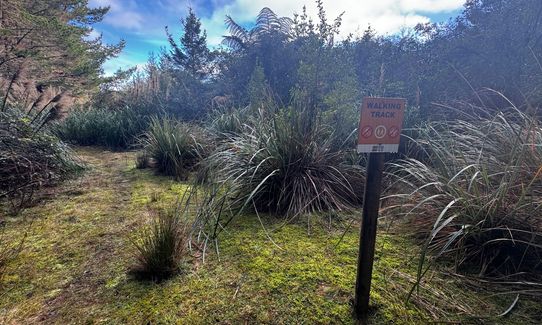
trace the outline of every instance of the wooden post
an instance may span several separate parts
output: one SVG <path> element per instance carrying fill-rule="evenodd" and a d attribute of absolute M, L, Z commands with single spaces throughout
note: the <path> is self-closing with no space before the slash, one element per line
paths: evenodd
<path fill-rule="evenodd" d="M 354 304 L 354 310 L 357 317 L 360 321 L 365 321 L 367 317 L 369 305 L 371 280 L 375 249 L 378 215 L 380 203 L 381 184 L 384 167 L 384 161 L 385 153 L 370 153 L 369 155 L 362 213 L 362 223 L 360 233 L 359 251 Z"/>

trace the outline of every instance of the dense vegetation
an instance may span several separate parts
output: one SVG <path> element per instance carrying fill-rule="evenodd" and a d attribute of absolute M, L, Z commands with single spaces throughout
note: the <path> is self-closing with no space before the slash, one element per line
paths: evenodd
<path fill-rule="evenodd" d="M 0 199 L 6 199 L 10 204 L 11 212 L 17 212 L 27 204 L 31 202 L 34 192 L 43 186 L 55 183 L 81 168 L 78 162 L 73 159 L 70 149 L 64 144 L 60 142 L 51 134 L 40 130 L 40 124 L 24 116 L 11 112 L 4 113 L 0 112 L 0 177 L 2 184 L 0 195 Z"/>
<path fill-rule="evenodd" d="M 108 8 L 89 9 L 86 1 L 8 1 L 2 7 L 0 40 L 6 45 L 0 53 L 1 116 L 0 125 L 0 199 L 7 198 L 19 211 L 39 187 L 62 179 L 80 168 L 65 143 L 139 150 L 136 168 L 151 168 L 188 185 L 176 202 L 179 208 L 151 213 L 152 220 L 133 242 L 137 261 L 131 271 L 139 277 L 158 281 L 180 273 L 191 254 L 204 260 L 211 246 L 219 257 L 221 234 L 240 218 L 258 219 L 270 243 L 277 246 L 265 228 L 262 216 L 311 225 L 311 217 L 328 218 L 330 229 L 362 205 L 365 158 L 354 151 L 360 103 L 364 96 L 406 97 L 409 104 L 400 154 L 388 156 L 383 215 L 420 246 L 417 273 L 408 297 L 426 281 L 426 275 L 435 268 L 460 277 L 473 277 L 480 283 L 497 283 L 519 294 L 540 297 L 542 281 L 542 221 L 541 217 L 542 137 L 539 108 L 542 103 L 542 2 L 535 0 L 468 0 L 461 15 L 444 23 L 420 25 L 399 35 L 379 36 L 370 26 L 360 35 L 339 39 L 342 16 L 329 21 L 322 0 L 317 0 L 318 18 L 314 22 L 305 9 L 291 17 L 278 17 L 270 8 L 263 8 L 249 30 L 236 22 L 234 17 L 226 16 L 228 32 L 220 49 L 209 49 L 199 18 L 191 8 L 183 20 L 179 39 L 171 29 L 164 31 L 170 47 L 150 57 L 143 71 L 120 72 L 112 78 L 101 77 L 101 63 L 119 52 L 123 45 L 103 46 L 100 39 L 85 41 L 92 24 L 102 19 Z M 56 46 L 58 53 L 47 50 L 55 38 L 65 42 Z"/>
<path fill-rule="evenodd" d="M 51 122 L 65 114 L 78 99 L 87 97 L 98 92 L 101 85 L 112 81 L 112 79 L 102 77 L 102 64 L 109 58 L 119 53 L 124 44 L 109 46 L 102 44 L 101 39 L 85 40 L 91 32 L 93 24 L 102 20 L 108 9 L 104 8 L 89 9 L 87 1 L 81 0 L 71 1 L 61 0 L 44 2 L 31 0 L 15 1 L 2 1 L 0 8 L 0 88 L 0 150 L 2 154 L 0 162 L 0 199 L 17 197 L 20 202 L 18 210 L 23 207 L 36 189 L 66 176 L 74 169 L 70 152 L 53 134 L 50 129 Z"/>
<path fill-rule="evenodd" d="M 85 109 L 79 108 L 72 110 L 68 116 L 60 123 L 53 127 L 54 133 L 61 138 L 80 145 L 95 145 L 104 146 L 115 149 L 125 149 L 135 144 L 136 138 L 148 127 L 148 118 L 135 110 L 126 107 L 122 107 L 115 109 L 111 109 L 102 107 L 98 108 Z"/>
<path fill-rule="evenodd" d="M 425 162 L 412 157 L 389 164 L 396 182 L 395 187 L 403 194 L 391 195 L 402 203 L 400 208 L 414 231 L 424 243 L 425 253 L 438 257 L 446 256 L 452 261 L 457 271 L 492 277 L 510 276 L 513 280 L 518 274 L 529 274 L 540 281 L 542 246 L 542 236 L 538 212 L 541 207 L 541 149 L 540 144 L 542 133 L 538 121 L 513 107 L 506 111 L 490 111 L 485 108 L 473 108 L 475 113 L 469 119 L 444 122 L 432 122 L 419 127 L 418 150 L 424 150 L 428 155 Z M 420 262 L 419 276 L 425 271 L 424 258 Z"/>

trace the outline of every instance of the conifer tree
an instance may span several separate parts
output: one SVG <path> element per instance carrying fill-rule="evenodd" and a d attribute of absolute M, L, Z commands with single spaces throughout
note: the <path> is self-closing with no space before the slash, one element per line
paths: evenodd
<path fill-rule="evenodd" d="M 186 19 L 180 19 L 183 29 L 183 34 L 178 45 L 166 26 L 166 31 L 169 42 L 172 48 L 167 56 L 177 67 L 187 72 L 192 76 L 198 79 L 203 79 L 208 73 L 208 66 L 211 58 L 210 52 L 207 47 L 206 36 L 206 31 L 201 29 L 201 24 L 200 20 L 195 14 L 191 7 Z"/>
<path fill-rule="evenodd" d="M 96 91 L 99 85 L 109 80 L 103 77 L 102 64 L 108 59 L 118 54 L 124 46 L 123 42 L 116 45 L 104 45 L 99 37 L 95 39 L 87 39 L 93 30 L 92 25 L 102 20 L 109 8 L 88 8 L 88 0 L 57 0 L 45 1 L 23 0 L 2 0 L 0 9 L 0 77 L 1 109 L 5 109 L 7 103 L 18 103 L 23 98 L 32 97 L 31 107 L 35 109 L 45 90 L 54 88 L 53 97 L 69 93 L 78 96 Z"/>

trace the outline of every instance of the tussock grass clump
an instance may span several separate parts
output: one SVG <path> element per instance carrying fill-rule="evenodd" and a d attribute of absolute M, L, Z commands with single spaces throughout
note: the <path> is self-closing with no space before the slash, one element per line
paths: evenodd
<path fill-rule="evenodd" d="M 244 124 L 246 120 L 245 115 L 245 110 L 237 110 L 231 109 L 229 110 L 215 110 L 211 112 L 210 117 L 210 129 L 217 133 L 219 135 L 225 135 L 238 134 L 242 132 Z"/>
<path fill-rule="evenodd" d="M 57 135 L 63 140 L 85 146 L 94 145 L 100 145 L 115 149 L 126 148 L 134 142 L 137 136 L 143 132 L 147 125 L 146 118 L 133 109 L 126 107 L 127 108 L 113 109 L 102 108 L 78 109 L 71 112 L 66 119 L 59 123 L 56 128 Z"/>
<path fill-rule="evenodd" d="M 394 188 L 402 190 L 402 194 L 391 196 L 402 199 L 400 209 L 404 212 L 420 238 L 426 239 L 419 270 L 419 277 L 425 272 L 426 256 L 444 256 L 454 260 L 456 269 L 488 276 L 511 275 L 526 272 L 540 277 L 542 269 L 542 149 L 542 130 L 539 122 L 512 107 L 509 111 L 492 114 L 482 109 L 475 115 L 463 120 L 430 123 L 419 129 L 418 148 L 425 149 L 427 160 L 406 159 L 392 164 L 392 173 L 396 180 Z"/>
<path fill-rule="evenodd" d="M 291 110 L 278 114 L 269 121 L 255 124 L 245 132 L 233 137 L 219 148 L 206 162 L 214 182 L 226 185 L 237 205 L 253 207 L 258 211 L 293 216 L 303 213 L 336 209 L 347 209 L 359 204 L 361 189 L 355 188 L 363 183 L 363 173 L 359 166 L 346 163 L 344 152 L 333 148 L 333 134 L 320 122 L 315 114 Z"/>
<path fill-rule="evenodd" d="M 179 273 L 182 269 L 183 264 L 188 256 L 188 244 L 190 237 L 190 227 L 185 214 L 176 211 L 173 213 L 161 213 L 155 216 L 151 226 L 145 230 L 139 238 L 133 241 L 137 251 L 137 264 L 131 271 L 135 278 L 154 281 L 161 281 Z"/>
<path fill-rule="evenodd" d="M 144 134 L 141 139 L 141 143 L 147 154 L 155 160 L 158 171 L 164 174 L 174 176 L 179 179 L 186 179 L 189 173 L 202 158 L 206 157 L 208 153 L 211 149 L 210 140 L 205 130 L 198 126 L 180 122 L 170 118 L 159 118 L 153 117 L 150 122 L 149 129 Z"/>

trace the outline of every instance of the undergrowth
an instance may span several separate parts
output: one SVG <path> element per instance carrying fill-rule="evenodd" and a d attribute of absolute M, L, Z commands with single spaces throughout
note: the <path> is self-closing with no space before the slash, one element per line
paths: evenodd
<path fill-rule="evenodd" d="M 204 265 L 194 258 L 190 268 L 182 268 L 184 274 L 156 284 L 145 281 L 136 281 L 125 271 L 134 265 L 134 246 L 126 245 L 134 235 L 134 229 L 152 229 L 153 223 L 148 223 L 148 213 L 172 207 L 191 186 L 134 167 L 135 152 L 111 152 L 93 148 L 77 148 L 79 154 L 93 169 L 81 181 L 66 183 L 66 190 L 43 203 L 22 212 L 27 216 L 41 215 L 27 240 L 25 250 L 12 263 L 1 283 L 10 289 L 0 294 L 0 323 L 26 323 L 37 318 L 47 323 L 95 322 L 116 323 L 224 323 L 293 324 L 298 323 L 323 324 L 352 323 L 350 300 L 353 296 L 359 232 L 356 226 L 348 227 L 350 218 L 341 219 L 333 216 L 330 228 L 327 216 L 323 219 L 316 214 L 291 224 L 269 215 L 260 214 L 261 222 L 254 214 L 244 213 L 230 223 L 219 238 L 219 250 L 209 249 Z M 405 304 L 406 295 L 416 280 L 416 255 L 419 249 L 412 240 L 400 233 L 384 233 L 381 228 L 377 237 L 372 297 L 375 313 L 370 319 L 374 324 L 425 324 L 434 322 L 530 324 L 539 322 L 539 302 L 524 299 L 505 317 L 486 317 L 503 313 L 515 298 L 508 295 L 495 295 L 490 285 L 474 289 L 460 278 L 444 275 L 432 269 L 420 284 L 420 293 L 414 293 L 409 303 Z M 27 222 L 21 218 L 6 229 L 6 239 L 14 242 L 26 228 Z M 193 255 L 197 258 L 198 247 L 193 245 Z"/>
<path fill-rule="evenodd" d="M 406 218 L 417 237 L 424 241 L 418 273 L 419 281 L 434 263 L 436 257 L 452 261 L 455 271 L 507 281 L 526 279 L 542 282 L 542 220 L 540 216 L 542 205 L 542 131 L 538 121 L 512 106 L 509 110 L 492 113 L 483 108 L 464 120 L 429 123 L 419 129 L 418 149 L 424 151 L 425 160 L 407 159 L 390 164 L 392 176 L 395 180 L 394 189 L 399 190 L 401 194 L 391 195 L 387 199 L 396 200 L 395 213 L 401 212 Z"/>
<path fill-rule="evenodd" d="M 155 160 L 158 171 L 166 175 L 174 176 L 178 179 L 184 180 L 188 178 L 188 175 L 199 162 L 208 155 L 212 147 L 209 136 L 203 128 L 166 117 L 154 117 L 150 119 L 149 129 L 142 135 L 140 142 L 147 156 Z"/>
<path fill-rule="evenodd" d="M 253 209 L 259 212 L 270 212 L 278 215 L 291 217 L 306 213 L 331 210 L 344 210 L 360 205 L 360 187 L 363 182 L 363 171 L 359 165 L 348 163 L 345 152 L 334 147 L 334 135 L 320 120 L 317 115 L 309 112 L 298 112 L 293 109 L 289 109 L 267 118 L 245 125 L 246 129 L 242 134 L 235 135 L 221 145 L 205 162 L 212 182 L 224 187 L 232 199 L 230 206 Z"/>
<path fill-rule="evenodd" d="M 40 125 L 36 126 L 31 116 L 19 114 L 15 109 L 0 113 L 0 200 L 7 199 L 11 207 L 11 212 L 16 213 L 30 203 L 36 190 L 42 187 L 59 181 L 78 171 L 83 167 L 75 159 L 71 150 L 64 144 Z"/>
<path fill-rule="evenodd" d="M 65 141 L 85 146 L 94 145 L 105 146 L 114 149 L 121 149 L 126 148 L 135 143 L 137 137 L 146 129 L 147 123 L 147 117 L 136 110 L 128 107 L 115 109 L 103 108 L 81 108 L 71 111 L 66 118 L 55 126 L 55 130 L 59 137 Z"/>

